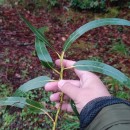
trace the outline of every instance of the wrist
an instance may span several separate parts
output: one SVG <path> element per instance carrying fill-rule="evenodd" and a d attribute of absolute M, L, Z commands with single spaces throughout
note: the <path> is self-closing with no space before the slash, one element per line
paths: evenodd
<path fill-rule="evenodd" d="M 110 96 L 106 96 L 104 97 L 100 97 L 93 100 L 86 104 L 84 108 L 82 110 L 80 114 L 80 125 L 81 129 L 82 129 L 88 126 L 93 120 L 96 116 L 104 107 L 109 106 L 115 104 L 119 104 L 124 103 L 122 104 L 130 105 L 130 103 L 127 101 L 117 98 Z"/>
<path fill-rule="evenodd" d="M 109 92 L 104 94 L 103 94 L 99 96 L 96 95 L 96 96 L 91 97 L 91 95 L 88 99 L 88 96 L 85 100 L 85 98 L 81 100 L 79 101 L 81 101 L 77 106 L 79 114 L 80 114 L 82 110 L 86 105 L 87 103 L 89 106 L 90 103 L 98 99 L 105 97 L 112 97 L 110 93 Z"/>

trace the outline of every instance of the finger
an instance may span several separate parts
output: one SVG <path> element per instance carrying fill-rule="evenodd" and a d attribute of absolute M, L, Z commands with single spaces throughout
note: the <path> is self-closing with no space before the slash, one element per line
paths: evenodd
<path fill-rule="evenodd" d="M 61 108 L 63 111 L 72 112 L 73 112 L 73 111 L 70 104 L 68 103 L 63 103 Z M 56 108 L 59 108 L 60 104 L 61 103 L 56 103 Z"/>
<path fill-rule="evenodd" d="M 45 89 L 46 91 L 50 91 L 55 92 L 60 91 L 58 87 L 58 81 L 54 82 L 50 82 L 45 85 Z M 65 82 L 69 82 L 74 85 L 78 87 L 80 86 L 80 81 L 78 80 L 62 80 Z"/>
<path fill-rule="evenodd" d="M 46 92 L 47 91 L 57 92 L 58 90 L 58 81 L 54 82 L 50 82 L 46 84 L 44 88 L 45 88 Z"/>
<path fill-rule="evenodd" d="M 70 60 L 66 60 L 65 58 L 63 61 L 63 66 L 67 68 L 71 67 L 77 62 Z M 75 72 L 80 79 L 81 75 L 82 75 L 86 72 L 84 71 L 82 71 L 75 69 L 74 70 Z M 55 64 L 56 62 L 56 65 L 60 66 L 61 62 L 59 58 L 58 60 L 56 60 Z"/>
<path fill-rule="evenodd" d="M 60 100 L 60 98 L 61 92 L 56 92 L 58 93 L 55 93 L 50 96 L 50 100 L 54 102 L 59 102 Z M 66 101 L 68 101 L 70 98 L 66 95 L 65 94 L 63 100 Z"/>
<path fill-rule="evenodd" d="M 74 70 L 75 72 L 81 81 L 82 85 L 86 80 L 87 79 L 94 77 L 92 76 L 96 76 L 96 75 L 88 71 L 83 71 L 75 69 Z M 63 66 L 67 68 L 70 67 L 71 67 L 77 62 L 73 61 L 64 59 L 63 62 Z M 60 59 L 58 59 L 57 61 L 56 59 L 56 63 L 55 61 L 56 65 L 60 66 Z"/>
<path fill-rule="evenodd" d="M 74 63 L 77 63 L 75 61 L 63 59 L 63 66 L 66 67 L 70 67 L 74 65 Z M 60 59 L 59 59 L 55 61 L 56 65 L 59 66 L 61 65 L 61 63 Z"/>
<path fill-rule="evenodd" d="M 73 100 L 76 101 L 77 97 L 77 93 L 78 95 L 80 91 L 80 88 L 74 85 L 69 82 L 64 82 L 64 80 L 62 80 L 58 82 L 58 86 L 61 91 Z"/>

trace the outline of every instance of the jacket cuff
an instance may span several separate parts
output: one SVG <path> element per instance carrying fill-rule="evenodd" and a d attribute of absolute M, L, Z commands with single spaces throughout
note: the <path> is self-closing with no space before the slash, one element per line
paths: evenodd
<path fill-rule="evenodd" d="M 115 104 L 122 104 L 120 103 L 125 104 L 129 106 L 130 106 L 130 102 L 117 98 L 109 96 L 110 97 L 100 97 L 93 100 L 86 104 L 84 108 L 82 110 L 80 114 L 80 129 L 82 130 L 89 125 L 96 116 L 104 107 Z"/>

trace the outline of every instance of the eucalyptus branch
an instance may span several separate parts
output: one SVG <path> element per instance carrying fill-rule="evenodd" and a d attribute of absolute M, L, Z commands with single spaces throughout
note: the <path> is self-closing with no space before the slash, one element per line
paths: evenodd
<path fill-rule="evenodd" d="M 58 119 L 59 113 L 60 113 L 63 102 L 64 93 L 62 91 L 60 94 L 60 104 L 57 110 L 56 114 L 55 119 L 52 130 L 56 130 L 56 127 Z M 63 74 L 64 68 L 63 63 L 64 53 L 63 51 L 60 57 L 60 64 L 61 68 L 60 75 L 60 80 L 64 79 L 63 78 Z"/>

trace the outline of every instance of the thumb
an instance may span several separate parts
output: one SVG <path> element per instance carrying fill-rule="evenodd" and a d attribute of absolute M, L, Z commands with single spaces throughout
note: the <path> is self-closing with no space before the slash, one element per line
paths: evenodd
<path fill-rule="evenodd" d="M 73 100 L 75 100 L 77 96 L 78 92 L 79 94 L 79 89 L 81 88 L 79 88 L 73 84 L 68 81 L 61 80 L 58 82 L 58 86 L 61 91 Z"/>

